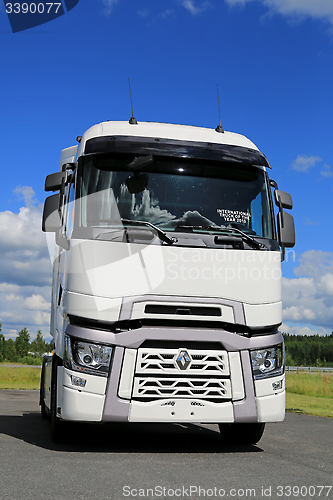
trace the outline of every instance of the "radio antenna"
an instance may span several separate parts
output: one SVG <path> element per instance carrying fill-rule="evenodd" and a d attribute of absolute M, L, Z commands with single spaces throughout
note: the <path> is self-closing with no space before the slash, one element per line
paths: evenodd
<path fill-rule="evenodd" d="M 128 78 L 129 89 L 131 105 L 132 115 L 129 121 L 130 124 L 138 124 L 138 123 L 135 117 L 134 118 L 133 104 L 131 91 L 130 78 Z"/>
<path fill-rule="evenodd" d="M 223 133 L 224 133 L 224 130 L 221 124 L 220 107 L 219 95 L 219 91 L 218 84 L 217 85 L 217 97 L 218 103 L 219 121 L 219 125 L 215 128 L 216 132 Z"/>

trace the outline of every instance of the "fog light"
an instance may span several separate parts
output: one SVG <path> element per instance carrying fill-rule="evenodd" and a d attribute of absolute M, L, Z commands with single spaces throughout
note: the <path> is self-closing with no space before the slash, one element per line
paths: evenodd
<path fill-rule="evenodd" d="M 75 376 L 72 375 L 71 378 L 72 385 L 80 387 L 85 387 L 87 381 L 85 379 Z"/>
<path fill-rule="evenodd" d="M 283 387 L 283 380 L 279 380 L 281 381 L 275 382 L 272 383 L 272 387 L 274 391 L 279 390 L 281 390 Z"/>

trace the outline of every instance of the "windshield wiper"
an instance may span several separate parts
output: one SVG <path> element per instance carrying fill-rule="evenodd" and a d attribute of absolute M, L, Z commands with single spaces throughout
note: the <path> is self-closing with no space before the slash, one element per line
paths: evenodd
<path fill-rule="evenodd" d="M 257 241 L 251 236 L 245 233 L 239 229 L 237 228 L 231 227 L 233 228 L 224 228 L 231 232 L 235 232 L 241 235 L 242 235 L 243 239 L 250 245 L 257 249 L 267 249 L 267 247 L 262 243 L 260 243 Z"/>
<path fill-rule="evenodd" d="M 121 218 L 121 221 L 126 224 L 131 225 L 142 226 L 147 226 L 153 229 L 157 234 L 161 241 L 163 241 L 168 244 L 170 245 L 175 243 L 179 240 L 178 239 L 173 237 L 169 237 L 165 232 L 156 226 L 151 223 L 146 221 L 142 221 L 127 219 Z"/>
<path fill-rule="evenodd" d="M 184 226 L 180 225 L 175 227 L 175 229 L 180 231 L 191 232 L 196 229 L 220 232 L 235 233 L 240 234 L 243 240 L 245 240 L 248 244 L 254 248 L 259 250 L 268 248 L 263 244 L 258 242 L 254 238 L 237 228 L 231 227 L 209 226 Z"/>

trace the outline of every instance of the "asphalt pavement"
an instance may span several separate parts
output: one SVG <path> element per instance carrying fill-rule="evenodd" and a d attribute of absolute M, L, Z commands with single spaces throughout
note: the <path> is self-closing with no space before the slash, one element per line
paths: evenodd
<path fill-rule="evenodd" d="M 41 418 L 38 402 L 39 391 L 0 390 L 0 499 L 23 500 L 113 500 L 141 498 L 148 500 L 191 499 L 252 498 L 291 499 L 295 498 L 316 499 L 333 498 L 333 420 L 317 417 L 288 413 L 283 423 L 267 424 L 263 439 L 255 446 L 224 447 L 217 425 L 169 424 L 119 424 L 97 425 L 78 424 L 69 426 L 65 444 L 53 444 L 50 438 L 48 422 Z"/>

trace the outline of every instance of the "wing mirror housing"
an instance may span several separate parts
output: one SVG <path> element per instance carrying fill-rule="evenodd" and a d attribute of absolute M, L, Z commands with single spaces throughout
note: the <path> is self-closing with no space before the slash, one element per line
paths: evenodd
<path fill-rule="evenodd" d="M 44 205 L 43 215 L 42 220 L 42 232 L 54 232 L 58 231 L 61 227 L 61 217 L 59 209 L 60 195 L 58 192 L 58 194 L 52 195 L 46 198 Z"/>
<path fill-rule="evenodd" d="M 276 182 L 271 179 L 270 184 L 274 189 L 274 197 L 276 205 L 279 209 L 279 213 L 277 215 L 277 224 L 278 236 L 279 244 L 282 249 L 283 260 L 284 258 L 284 247 L 293 247 L 295 244 L 295 231 L 294 220 L 293 216 L 287 213 L 282 209 L 289 209 L 289 210 L 293 208 L 293 203 L 291 195 L 289 193 L 279 190 Z"/>
<path fill-rule="evenodd" d="M 280 211 L 277 216 L 277 224 L 279 243 L 281 247 L 294 247 L 295 243 L 295 234 L 294 219 L 292 215 L 286 212 Z"/>
<path fill-rule="evenodd" d="M 293 203 L 291 195 L 289 193 L 276 189 L 274 192 L 275 202 L 278 207 L 282 206 L 282 208 L 291 209 L 293 208 Z"/>
<path fill-rule="evenodd" d="M 61 189 L 62 184 L 66 185 L 68 180 L 68 173 L 69 172 L 65 171 L 63 172 L 59 172 L 51 174 L 46 177 L 44 190 L 47 191 L 56 191 Z"/>

